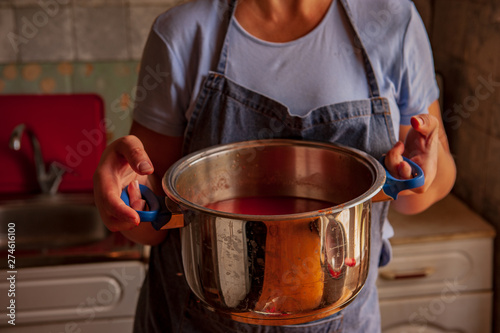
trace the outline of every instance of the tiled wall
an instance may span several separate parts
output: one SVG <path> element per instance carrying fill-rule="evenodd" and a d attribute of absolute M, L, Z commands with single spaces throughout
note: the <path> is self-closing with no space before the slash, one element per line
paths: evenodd
<path fill-rule="evenodd" d="M 104 98 L 108 120 L 112 122 L 113 131 L 109 133 L 109 140 L 127 134 L 130 124 L 131 102 L 137 79 L 137 70 L 143 47 L 150 27 L 155 17 L 180 0 L 0 0 L 0 94 L 15 93 L 97 93 Z"/>
<path fill-rule="evenodd" d="M 108 134 L 109 140 L 125 135 L 129 129 L 131 121 L 130 115 L 132 108 L 132 97 L 137 78 L 138 63 L 134 61 L 123 61 L 119 62 L 67 62 L 45 63 L 10 64 L 0 65 L 0 94 L 46 94 L 69 93 L 97 93 L 104 99 L 106 112 L 107 127 L 111 130 Z"/>
<path fill-rule="evenodd" d="M 432 42 L 437 70 L 443 74 L 445 86 L 443 118 L 450 140 L 451 148 L 457 164 L 458 174 L 454 192 L 495 226 L 498 235 L 495 246 L 495 299 L 496 309 L 493 317 L 497 318 L 494 332 L 500 332 L 500 249 L 500 70 L 500 0 L 435 0 L 434 4 Z"/>
<path fill-rule="evenodd" d="M 136 60 L 140 59 L 143 45 L 153 19 L 160 13 L 179 1 L 174 0 L 21 0 L 0 0 L 0 63 L 19 62 L 97 61 Z"/>

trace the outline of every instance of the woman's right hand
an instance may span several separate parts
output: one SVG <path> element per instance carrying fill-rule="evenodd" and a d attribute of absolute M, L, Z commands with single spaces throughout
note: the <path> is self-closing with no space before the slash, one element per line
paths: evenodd
<path fill-rule="evenodd" d="M 144 202 L 141 197 L 138 187 L 139 183 L 145 184 L 148 176 L 152 174 L 154 170 L 153 165 L 145 150 L 141 141 L 136 136 L 130 135 L 118 139 L 111 143 L 104 151 L 93 178 L 94 182 L 94 192 L 95 202 L 104 223 L 110 231 L 123 231 L 130 230 L 139 225 L 140 221 L 138 214 L 134 209 L 141 210 L 144 206 Z M 120 198 L 123 188 L 129 184 L 129 194 L 131 207 L 127 206 Z"/>

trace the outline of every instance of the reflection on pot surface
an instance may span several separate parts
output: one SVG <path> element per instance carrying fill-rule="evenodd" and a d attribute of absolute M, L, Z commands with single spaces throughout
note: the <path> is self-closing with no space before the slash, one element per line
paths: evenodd
<path fill-rule="evenodd" d="M 369 223 L 370 201 L 339 212 L 305 219 L 277 221 L 244 221 L 212 216 L 189 216 L 198 222 L 190 223 L 182 231 L 183 257 L 188 283 L 198 297 L 214 308 L 228 312 L 235 320 L 276 324 L 284 320 L 295 321 L 306 316 L 308 321 L 317 316 L 322 317 L 340 310 L 347 305 L 360 290 L 366 278 L 369 253 Z"/>

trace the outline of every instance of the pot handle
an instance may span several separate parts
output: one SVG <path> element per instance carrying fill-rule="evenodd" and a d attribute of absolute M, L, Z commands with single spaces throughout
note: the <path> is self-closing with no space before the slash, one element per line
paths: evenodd
<path fill-rule="evenodd" d="M 150 210 L 146 211 L 140 211 L 136 210 L 140 218 L 140 222 L 150 222 L 155 230 L 176 228 L 184 226 L 182 213 L 172 213 L 166 206 L 164 197 L 157 196 L 154 192 L 145 185 L 139 184 L 140 190 L 142 197 L 146 202 Z M 130 207 L 130 199 L 127 190 L 128 186 L 122 190 L 121 197 L 125 204 Z"/>
<path fill-rule="evenodd" d="M 382 192 L 391 199 L 396 201 L 398 193 L 404 190 L 410 189 L 417 188 L 424 185 L 425 181 L 424 173 L 420 166 L 411 160 L 403 156 L 404 161 L 406 161 L 411 166 L 413 178 L 404 180 L 393 177 L 389 172 L 385 166 L 385 156 L 382 156 L 380 162 L 384 167 L 386 171 L 386 181 L 382 188 Z M 373 201 L 379 201 L 378 199 Z"/>

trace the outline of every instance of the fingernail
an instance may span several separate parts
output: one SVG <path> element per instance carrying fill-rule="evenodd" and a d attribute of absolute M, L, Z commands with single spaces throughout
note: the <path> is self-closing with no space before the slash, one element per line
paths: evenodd
<path fill-rule="evenodd" d="M 135 218 L 127 219 L 126 222 L 128 222 L 129 224 L 133 224 L 131 225 L 135 226 L 139 225 L 140 221 L 140 219 L 138 218 L 133 217 Z"/>
<path fill-rule="evenodd" d="M 423 120 L 419 117 L 414 117 L 410 120 L 413 122 L 417 122 L 411 125 L 415 126 L 417 125 L 419 126 L 423 125 Z"/>
<path fill-rule="evenodd" d="M 152 165 L 148 162 L 147 161 L 143 161 L 139 163 L 138 168 L 140 172 L 144 173 L 148 173 L 152 171 L 153 169 Z"/>

